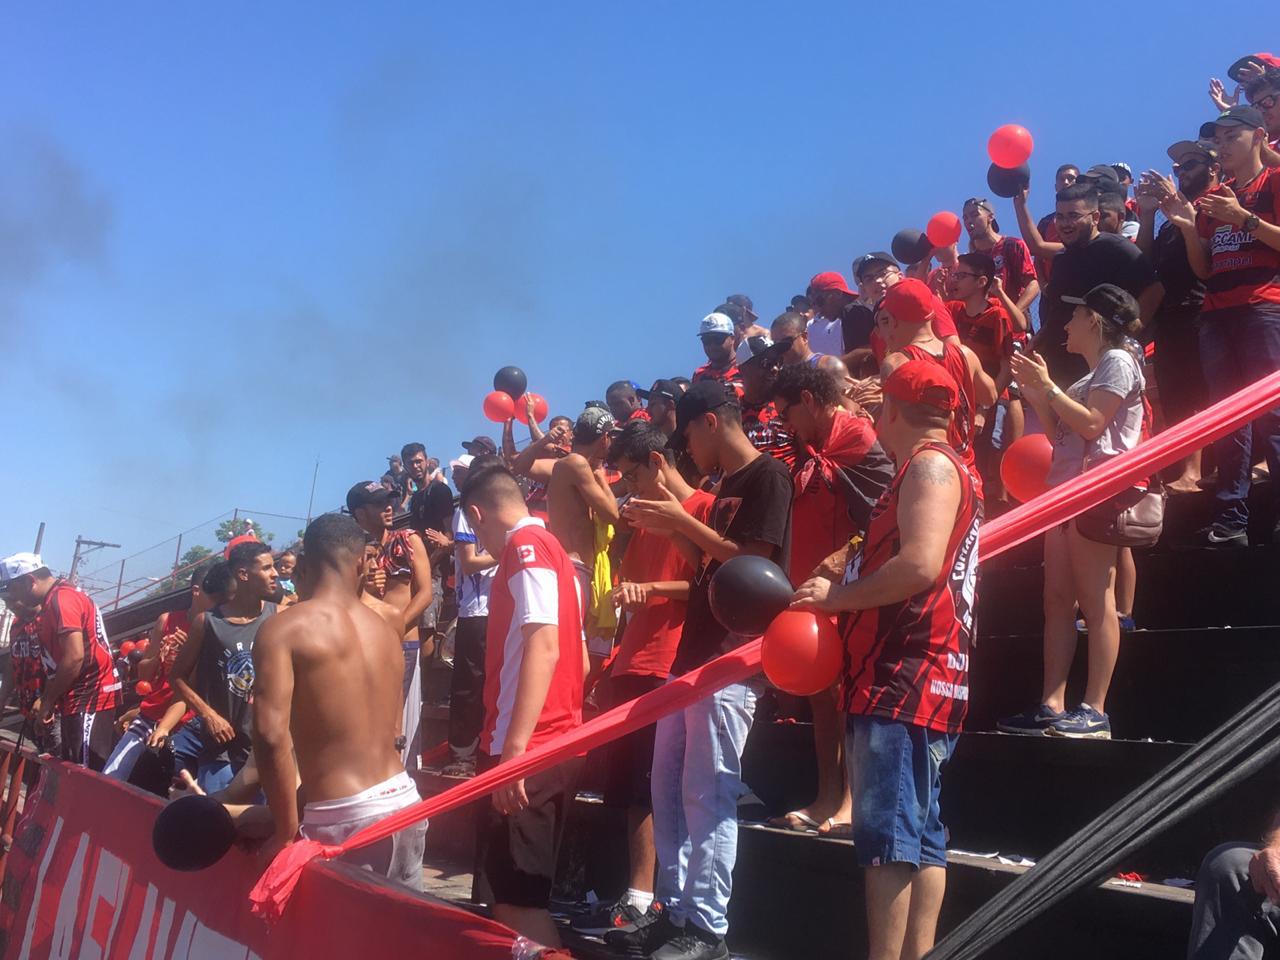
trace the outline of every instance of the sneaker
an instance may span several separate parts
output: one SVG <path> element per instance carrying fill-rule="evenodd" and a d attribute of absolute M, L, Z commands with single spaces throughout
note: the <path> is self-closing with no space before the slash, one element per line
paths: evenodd
<path fill-rule="evenodd" d="M 1065 713 L 1046 730 L 1049 736 L 1083 739 L 1111 739 L 1111 729 L 1108 716 L 1096 710 L 1087 704 L 1083 703 L 1076 708 Z"/>
<path fill-rule="evenodd" d="M 1248 545 L 1247 531 L 1243 528 L 1237 527 L 1231 527 L 1216 522 L 1196 533 L 1195 542 L 1199 545 L 1213 547 L 1236 547 Z"/>
<path fill-rule="evenodd" d="M 588 936 L 601 936 L 607 932 L 627 926 L 641 920 L 645 913 L 625 899 L 625 895 L 613 904 L 598 902 L 592 910 L 571 920 L 570 925 L 573 930 Z M 657 913 L 661 912 L 661 904 L 651 904 L 649 910 L 654 910 L 656 905 Z"/>
<path fill-rule="evenodd" d="M 711 934 L 698 932 L 685 932 L 650 954 L 649 960 L 729 960 L 730 954 L 724 940 Z"/>
<path fill-rule="evenodd" d="M 999 732 L 1018 735 L 1037 736 L 1047 736 L 1050 727 L 1061 720 L 1066 714 L 1054 711 L 1046 705 L 1042 703 L 1017 715 L 998 720 L 996 726 Z"/>
<path fill-rule="evenodd" d="M 630 957 L 644 957 L 683 934 L 683 929 L 674 925 L 667 915 L 664 905 L 656 900 L 644 915 L 636 920 L 607 932 L 602 936 L 606 945 Z"/>

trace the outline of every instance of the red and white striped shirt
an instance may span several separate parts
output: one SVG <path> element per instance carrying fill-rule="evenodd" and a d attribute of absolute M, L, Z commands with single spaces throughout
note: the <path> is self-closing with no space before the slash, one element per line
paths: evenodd
<path fill-rule="evenodd" d="M 521 628 L 532 623 L 557 626 L 560 656 L 528 747 L 532 748 L 582 724 L 584 634 L 578 576 L 566 552 L 540 519 L 529 516 L 510 530 L 491 586 L 486 640 L 485 719 L 480 745 L 491 756 L 501 756 L 509 730 L 526 646 Z"/>

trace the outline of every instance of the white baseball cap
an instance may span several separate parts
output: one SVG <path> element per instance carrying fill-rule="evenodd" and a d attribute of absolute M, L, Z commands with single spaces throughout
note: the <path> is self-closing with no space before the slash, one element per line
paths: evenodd
<path fill-rule="evenodd" d="M 713 312 L 704 317 L 700 322 L 698 336 L 711 335 L 732 335 L 734 331 L 733 321 L 725 314 Z"/>
<path fill-rule="evenodd" d="M 469 468 L 475 457 L 470 454 L 464 454 L 459 457 L 451 460 L 449 465 L 451 469 L 464 468 Z"/>
<path fill-rule="evenodd" d="M 0 560 L 0 590 L 4 589 L 12 581 L 24 576 L 47 568 L 39 555 L 31 552 L 21 552 Z"/>

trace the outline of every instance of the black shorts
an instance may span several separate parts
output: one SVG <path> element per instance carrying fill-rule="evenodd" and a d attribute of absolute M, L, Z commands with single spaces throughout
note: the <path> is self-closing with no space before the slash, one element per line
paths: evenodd
<path fill-rule="evenodd" d="M 495 903 L 519 907 L 546 908 L 549 903 L 556 872 L 559 848 L 567 814 L 575 794 L 583 759 L 572 758 L 551 769 L 526 779 L 525 786 L 530 805 L 515 815 L 504 816 L 495 809 L 489 796 L 481 800 L 477 821 L 477 881 L 480 888 L 487 886 Z M 499 758 L 482 754 L 478 757 L 477 774 L 497 766 Z"/>
<path fill-rule="evenodd" d="M 101 772 L 112 752 L 116 741 L 115 725 L 118 711 L 116 707 L 105 711 L 68 714 L 60 717 L 61 735 L 61 759 Z"/>
<path fill-rule="evenodd" d="M 647 810 L 652 808 L 651 777 L 653 762 L 655 725 L 651 724 L 601 747 L 604 780 L 603 791 L 604 804 L 609 807 L 620 808 L 639 807 Z M 611 709 L 665 685 L 665 678 L 655 676 L 625 675 L 609 678 L 604 685 L 604 705 Z"/>

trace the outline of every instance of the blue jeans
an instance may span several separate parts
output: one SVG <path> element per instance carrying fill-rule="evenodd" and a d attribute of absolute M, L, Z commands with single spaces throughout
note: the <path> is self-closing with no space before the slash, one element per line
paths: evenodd
<path fill-rule="evenodd" d="M 155 722 L 139 715 L 131 723 L 116 745 L 103 771 L 104 776 L 125 782 L 129 781 L 138 760 L 146 750 L 146 743 L 155 727 Z M 172 732 L 170 742 L 174 753 L 175 773 L 183 767 L 196 776 L 198 769 L 198 755 L 202 747 L 197 737 L 184 736 L 185 726 L 181 726 Z"/>
<path fill-rule="evenodd" d="M 866 867 L 905 862 L 914 866 L 946 866 L 946 834 L 939 815 L 940 771 L 950 756 L 959 736 L 875 716 L 849 715 L 846 721 L 846 761 L 853 802 L 853 837 L 858 864 Z"/>
<path fill-rule="evenodd" d="M 1215 402 L 1237 392 L 1280 368 L 1280 306 L 1250 305 L 1203 313 L 1199 336 L 1201 362 L 1210 400 Z M 1253 436 L 1258 436 L 1273 477 L 1280 477 L 1280 407 L 1266 412 L 1256 420 L 1215 442 L 1213 447 L 1217 470 L 1215 522 L 1234 529 L 1243 529 L 1248 523 L 1248 497 L 1253 456 Z"/>
<path fill-rule="evenodd" d="M 656 897 L 666 904 L 671 921 L 679 926 L 692 921 L 702 929 L 723 937 L 728 931 L 727 913 L 738 840 L 737 804 L 746 791 L 741 776 L 741 758 L 763 682 L 755 679 L 725 687 L 687 708 L 660 719 L 656 725 L 652 779 L 654 837 L 658 863 Z"/>
<path fill-rule="evenodd" d="M 206 743 L 203 723 L 199 717 L 195 717 L 173 734 L 172 743 L 176 755 L 194 757 L 195 779 L 201 789 L 210 794 L 223 790 L 230 784 L 245 761 L 243 752 L 236 755 L 234 764 L 226 746 Z"/>

